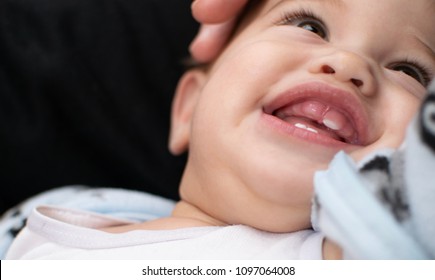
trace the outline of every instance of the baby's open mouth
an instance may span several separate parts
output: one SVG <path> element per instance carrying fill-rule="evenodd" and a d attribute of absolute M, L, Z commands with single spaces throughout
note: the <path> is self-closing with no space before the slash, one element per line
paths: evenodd
<path fill-rule="evenodd" d="M 356 130 L 349 117 L 338 109 L 334 108 L 319 101 L 313 100 L 306 100 L 295 103 L 276 109 L 272 114 L 278 118 L 301 129 L 304 129 L 312 133 L 323 135 L 345 143 L 356 145 L 358 144 L 358 135 Z"/>
<path fill-rule="evenodd" d="M 321 82 L 313 82 L 297 86 L 277 96 L 270 103 L 263 107 L 264 113 L 282 121 L 287 126 L 286 131 L 301 137 L 306 136 L 311 139 L 318 139 L 322 142 L 327 141 L 339 142 L 351 145 L 364 146 L 369 145 L 368 124 L 368 118 L 367 114 L 355 93 L 342 90 Z"/>

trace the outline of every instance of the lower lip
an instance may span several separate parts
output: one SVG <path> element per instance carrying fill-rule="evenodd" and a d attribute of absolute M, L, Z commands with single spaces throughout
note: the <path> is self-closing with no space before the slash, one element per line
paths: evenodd
<path fill-rule="evenodd" d="M 269 114 L 263 113 L 261 117 L 261 122 L 271 129 L 275 132 L 285 137 L 290 137 L 299 139 L 305 142 L 330 148 L 338 150 L 348 150 L 356 146 L 336 140 L 336 139 L 318 133 L 312 132 L 302 128 L 299 128 L 292 124 L 286 122 L 274 116 Z"/>

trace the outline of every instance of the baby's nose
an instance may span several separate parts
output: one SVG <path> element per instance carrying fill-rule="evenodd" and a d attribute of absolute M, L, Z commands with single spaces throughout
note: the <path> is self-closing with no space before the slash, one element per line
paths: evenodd
<path fill-rule="evenodd" d="M 311 72 L 319 74 L 333 75 L 338 81 L 351 84 L 359 90 L 364 96 L 372 96 L 375 92 L 375 80 L 373 68 L 367 59 L 355 53 L 347 51 L 342 51 L 340 50 L 318 58 L 311 69 Z"/>

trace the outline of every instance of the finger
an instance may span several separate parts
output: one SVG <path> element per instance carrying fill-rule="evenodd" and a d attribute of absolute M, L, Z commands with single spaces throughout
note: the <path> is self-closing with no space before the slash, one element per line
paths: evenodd
<path fill-rule="evenodd" d="M 192 4 L 191 8 L 194 18 L 198 21 L 202 23 L 211 24 L 221 23 L 231 19 L 235 17 L 242 9 L 246 4 L 249 0 L 195 0 Z"/>
<path fill-rule="evenodd" d="M 235 21 L 235 19 L 222 24 L 208 25 L 202 25 L 198 34 L 191 44 L 189 49 L 191 54 L 196 61 L 200 63 L 204 63 L 209 62 L 216 58 L 223 48 L 231 34 Z"/>

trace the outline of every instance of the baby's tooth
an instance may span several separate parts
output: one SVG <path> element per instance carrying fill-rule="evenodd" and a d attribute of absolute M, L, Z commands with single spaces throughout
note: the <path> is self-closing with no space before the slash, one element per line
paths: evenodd
<path fill-rule="evenodd" d="M 310 128 L 307 128 L 308 131 L 318 134 L 318 131 L 314 129 Z"/>
<path fill-rule="evenodd" d="M 336 110 L 332 109 L 330 109 L 324 114 L 322 122 L 326 127 L 336 131 L 344 129 L 343 128 L 348 122 L 347 118 L 340 112 Z"/>
<path fill-rule="evenodd" d="M 295 126 L 299 128 L 304 129 L 313 133 L 319 134 L 318 133 L 318 131 L 305 125 L 300 123 L 296 123 Z"/>
<path fill-rule="evenodd" d="M 307 129 L 307 126 L 303 124 L 299 123 L 296 123 L 295 126 L 299 128 L 306 129 Z"/>
<path fill-rule="evenodd" d="M 331 120 L 325 118 L 324 120 L 323 118 L 323 124 L 327 127 L 333 130 L 337 130 L 336 131 L 340 129 L 340 126 L 335 122 Z"/>

